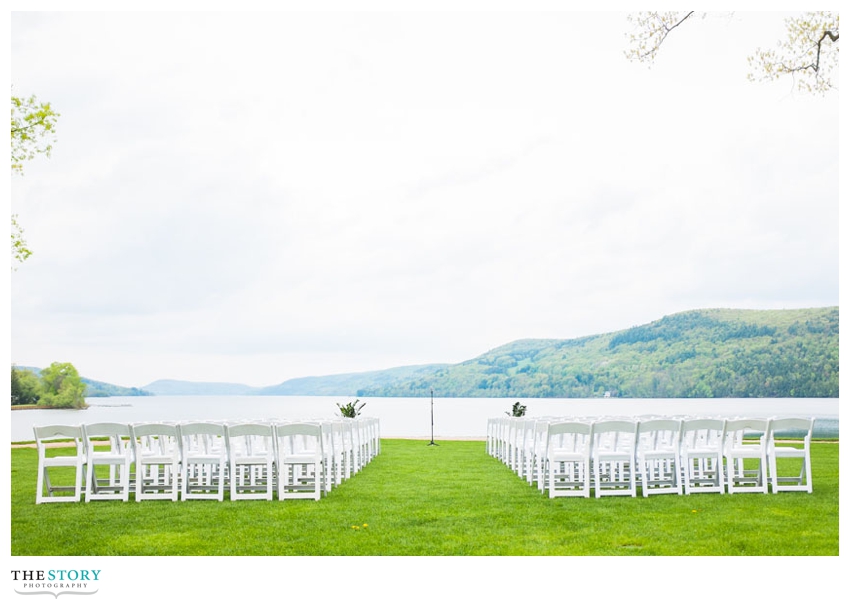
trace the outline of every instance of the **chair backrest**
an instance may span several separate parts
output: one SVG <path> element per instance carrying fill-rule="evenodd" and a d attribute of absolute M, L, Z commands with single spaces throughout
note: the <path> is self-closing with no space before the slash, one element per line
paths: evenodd
<path fill-rule="evenodd" d="M 67 425 L 48 425 L 46 426 L 34 426 L 33 429 L 40 458 L 50 457 L 46 449 L 46 441 L 52 441 L 73 442 L 73 445 L 76 449 L 76 457 L 83 458 L 85 453 L 84 444 L 84 434 L 81 426 Z"/>
<path fill-rule="evenodd" d="M 623 451 L 635 448 L 635 437 L 638 423 L 633 420 L 612 420 L 614 419 L 595 422 L 592 429 L 594 450 Z"/>
<path fill-rule="evenodd" d="M 255 422 L 245 422 L 226 426 L 227 445 L 231 455 L 253 455 L 274 453 L 274 427 L 271 423 Z"/>
<path fill-rule="evenodd" d="M 726 431 L 731 432 L 750 431 L 756 433 L 762 433 L 767 431 L 768 419 L 761 419 L 749 418 L 747 419 L 729 419 L 726 423 Z"/>
<path fill-rule="evenodd" d="M 177 425 L 173 424 L 153 422 L 154 423 L 139 423 L 130 425 L 133 433 L 137 438 L 152 436 L 160 436 L 168 438 L 173 438 L 178 437 L 178 430 Z"/>
<path fill-rule="evenodd" d="M 731 419 L 726 421 L 725 430 L 725 440 L 729 446 L 742 444 L 745 438 L 757 438 L 761 440 L 766 438 L 768 427 L 768 419 Z"/>
<path fill-rule="evenodd" d="M 82 426 L 64 425 L 49 425 L 45 426 L 34 426 L 33 429 L 37 444 L 47 440 L 53 440 L 64 439 L 79 440 L 83 439 Z"/>
<path fill-rule="evenodd" d="M 668 418 L 657 418 L 653 419 L 643 419 L 639 421 L 637 432 L 637 447 L 639 452 L 644 451 L 654 451 L 665 450 L 670 451 L 678 449 L 682 424 L 681 420 Z"/>
<path fill-rule="evenodd" d="M 278 447 L 283 455 L 299 453 L 315 453 L 321 456 L 324 452 L 323 443 L 323 434 L 321 425 L 314 423 L 289 423 L 274 426 Z"/>
<path fill-rule="evenodd" d="M 690 449 L 710 447 L 720 449 L 723 444 L 726 421 L 725 419 L 711 418 L 698 418 L 683 420 L 681 429 L 681 444 L 683 448 L 690 448 Z"/>
<path fill-rule="evenodd" d="M 120 436 L 128 440 L 131 436 L 130 424 L 125 423 L 107 422 L 96 422 L 98 423 L 84 424 L 82 427 L 85 437 L 90 440 L 98 438 L 110 438 L 116 436 Z"/>
<path fill-rule="evenodd" d="M 132 435 L 130 424 L 126 423 L 106 422 L 99 422 L 95 423 L 82 425 L 83 434 L 87 449 L 94 449 L 94 442 L 98 439 L 104 439 L 108 440 L 110 444 L 110 448 L 113 453 L 123 453 L 128 450 L 132 450 L 130 446 Z"/>
<path fill-rule="evenodd" d="M 131 425 L 132 442 L 137 454 L 146 454 L 151 453 L 161 455 L 179 455 L 180 449 L 179 431 L 176 425 L 163 423 L 140 423 Z"/>
<path fill-rule="evenodd" d="M 808 444 L 812 437 L 814 422 L 814 418 L 783 418 L 778 417 L 769 419 L 768 426 L 768 435 L 771 440 L 778 438 L 787 438 L 802 439 Z"/>
<path fill-rule="evenodd" d="M 562 421 L 548 424 L 548 435 L 547 440 L 549 453 L 559 450 L 564 450 L 578 452 L 589 452 L 592 442 L 593 423 L 589 423 L 576 421 Z"/>
<path fill-rule="evenodd" d="M 207 422 L 191 422 L 178 424 L 178 429 L 180 436 L 182 449 L 186 452 L 211 454 L 221 452 L 225 449 L 226 435 L 225 425 L 221 423 Z"/>

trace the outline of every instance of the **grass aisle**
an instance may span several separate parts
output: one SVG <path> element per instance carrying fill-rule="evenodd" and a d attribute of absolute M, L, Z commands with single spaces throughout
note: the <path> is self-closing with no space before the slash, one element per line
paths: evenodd
<path fill-rule="evenodd" d="M 669 496 L 548 499 L 486 453 L 482 441 L 445 441 L 435 448 L 422 441 L 384 439 L 381 454 L 355 476 L 320 501 L 254 502 L 112 502 L 34 505 L 37 457 L 34 449 L 12 449 L 12 555 L 340 555 L 838 555 L 838 443 L 812 445 L 815 493 Z"/>

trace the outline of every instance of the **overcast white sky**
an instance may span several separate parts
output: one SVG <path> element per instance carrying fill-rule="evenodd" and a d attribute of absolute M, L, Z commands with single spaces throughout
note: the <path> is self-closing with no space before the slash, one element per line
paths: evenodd
<path fill-rule="evenodd" d="M 758 85 L 747 81 L 747 55 L 780 39 L 785 15 L 736 13 L 690 23 L 670 38 L 652 69 L 625 60 L 627 24 L 624 13 L 476 12 L 13 13 L 11 19 L 11 81 L 15 95 L 36 94 L 61 114 L 53 156 L 33 161 L 11 180 L 12 204 L 35 255 L 11 275 L 11 357 L 14 364 L 44 367 L 55 361 L 71 361 L 83 376 L 131 387 L 164 378 L 270 385 L 295 377 L 379 369 L 408 364 L 461 362 L 520 338 L 570 338 L 628 328 L 680 311 L 716 307 L 775 309 L 838 305 L 838 96 L 808 97 L 792 92 L 791 81 Z"/>

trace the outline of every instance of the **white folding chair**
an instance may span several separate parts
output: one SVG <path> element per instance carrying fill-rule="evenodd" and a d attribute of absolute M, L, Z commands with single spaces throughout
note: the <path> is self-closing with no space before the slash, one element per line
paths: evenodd
<path fill-rule="evenodd" d="M 365 424 L 362 417 L 355 418 L 346 420 L 346 423 L 351 424 L 352 442 L 355 455 L 355 468 L 354 472 L 360 472 L 367 462 L 367 441 L 365 435 Z"/>
<path fill-rule="evenodd" d="M 680 443 L 681 421 L 672 419 L 648 419 L 639 421 L 638 425 L 636 458 L 643 496 L 647 497 L 652 494 L 682 494 L 680 451 Z"/>
<path fill-rule="evenodd" d="M 596 497 L 621 495 L 636 496 L 636 464 L 635 457 L 637 422 L 632 420 L 606 420 L 593 423 L 592 432 L 592 457 L 594 481 L 594 491 Z"/>
<path fill-rule="evenodd" d="M 86 424 L 82 427 L 86 446 L 87 459 L 86 490 L 85 501 L 100 500 L 114 500 L 129 501 L 131 486 L 131 470 L 133 462 L 133 449 L 131 443 L 131 429 L 129 424 L 104 422 L 100 423 Z M 105 472 L 104 476 L 100 476 L 98 472 Z"/>
<path fill-rule="evenodd" d="M 288 423 L 274 426 L 278 477 L 278 496 L 280 500 L 291 499 L 308 499 L 319 500 L 322 494 L 324 479 L 324 460 L 323 433 L 320 425 L 315 423 Z"/>
<path fill-rule="evenodd" d="M 374 445 L 373 450 L 374 456 L 380 455 L 381 451 L 381 433 L 380 418 L 372 418 L 373 432 L 373 439 Z"/>
<path fill-rule="evenodd" d="M 726 460 L 726 473 L 727 490 L 729 494 L 747 492 L 768 493 L 767 438 L 768 421 L 764 419 L 733 419 L 726 421 L 724 445 L 724 453 Z"/>
<path fill-rule="evenodd" d="M 531 418 L 527 418 L 523 417 L 518 431 L 521 435 L 520 439 L 518 460 L 514 467 L 516 472 L 521 478 L 525 478 L 532 485 L 532 481 L 528 478 L 533 476 L 534 464 L 535 420 Z"/>
<path fill-rule="evenodd" d="M 331 424 L 332 440 L 333 458 L 333 469 L 331 473 L 336 487 L 351 476 L 351 468 L 350 461 L 353 455 L 346 449 L 346 442 L 345 438 L 346 430 L 345 424 L 341 421 L 333 421 Z"/>
<path fill-rule="evenodd" d="M 230 472 L 230 500 L 272 500 L 275 486 L 275 451 L 273 425 L 266 423 L 247 422 L 226 426 L 226 432 Z"/>
<path fill-rule="evenodd" d="M 486 453 L 492 457 L 496 457 L 497 450 L 496 444 L 498 435 L 498 422 L 497 418 L 488 418 L 487 422 L 486 439 Z"/>
<path fill-rule="evenodd" d="M 812 477 L 810 449 L 814 423 L 814 418 L 774 418 L 769 420 L 768 431 L 767 449 L 770 471 L 770 482 L 773 493 L 788 491 L 804 491 L 812 494 Z M 785 460 L 799 460 L 799 468 L 790 469 L 785 465 Z M 779 442 L 783 439 L 803 442 L 800 446 L 795 446 L 795 442 Z M 794 466 L 793 461 L 788 461 L 788 466 Z"/>
<path fill-rule="evenodd" d="M 163 423 L 143 423 L 130 425 L 135 465 L 135 501 L 152 500 L 168 500 L 177 501 L 179 493 L 181 455 L 179 433 L 176 425 Z"/>
<path fill-rule="evenodd" d="M 353 454 L 352 463 L 352 476 L 360 471 L 364 465 L 362 448 L 363 444 L 361 437 L 361 428 L 359 418 L 355 419 L 346 419 L 342 422 L 349 427 L 351 445 L 350 449 Z"/>
<path fill-rule="evenodd" d="M 521 418 L 510 417 L 508 420 L 508 431 L 507 458 L 506 465 L 517 473 L 519 465 L 518 463 L 521 456 L 521 450 L 522 432 L 524 420 Z"/>
<path fill-rule="evenodd" d="M 497 457 L 504 464 L 509 465 L 510 459 L 510 434 L 512 426 L 511 418 L 500 418 L 498 424 L 498 431 L 499 429 L 497 444 L 498 450 Z"/>
<path fill-rule="evenodd" d="M 571 496 L 590 497 L 591 473 L 592 423 L 574 421 L 572 422 L 558 422 L 549 424 L 547 436 L 548 447 L 547 451 L 548 485 L 549 497 Z"/>
<path fill-rule="evenodd" d="M 84 474 L 86 462 L 86 454 L 82 430 L 80 426 L 61 425 L 33 426 L 38 453 L 38 463 L 36 504 L 55 502 L 80 502 L 84 484 Z M 57 447 L 74 448 L 74 453 L 70 455 Z M 58 441 L 62 444 L 49 448 L 46 441 Z M 56 471 L 52 480 L 51 471 Z"/>
<path fill-rule="evenodd" d="M 526 481 L 533 486 L 537 485 L 539 489 L 545 484 L 545 480 L 541 481 L 540 475 L 541 469 L 545 469 L 545 465 L 546 453 L 546 441 L 548 434 L 548 421 L 539 419 L 533 419 L 532 422 L 529 450 L 525 467 L 526 477 Z"/>
<path fill-rule="evenodd" d="M 343 475 L 345 479 L 349 479 L 359 471 L 359 463 L 358 452 L 356 448 L 356 441 L 354 429 L 354 424 L 349 420 L 343 419 L 340 423 L 342 442 L 342 450 L 344 453 L 343 461 L 344 465 Z"/>
<path fill-rule="evenodd" d="M 335 469 L 335 451 L 333 443 L 334 437 L 332 422 L 328 421 L 320 421 L 319 424 L 322 435 L 322 440 L 324 480 L 324 493 L 329 493 L 335 485 L 336 477 L 334 473 Z"/>
<path fill-rule="evenodd" d="M 703 418 L 683 420 L 680 438 L 680 454 L 683 478 L 683 488 L 686 495 L 693 493 L 724 493 L 724 461 L 723 442 L 725 431 L 726 419 Z"/>
<path fill-rule="evenodd" d="M 182 450 L 182 482 L 181 499 L 185 501 L 191 499 L 201 499 L 223 501 L 226 480 L 228 474 L 226 436 L 225 424 L 209 422 L 191 422 L 178 424 Z"/>
<path fill-rule="evenodd" d="M 370 461 L 380 453 L 380 427 L 379 418 L 365 418 L 364 421 L 367 427 L 369 455 L 368 461 Z"/>

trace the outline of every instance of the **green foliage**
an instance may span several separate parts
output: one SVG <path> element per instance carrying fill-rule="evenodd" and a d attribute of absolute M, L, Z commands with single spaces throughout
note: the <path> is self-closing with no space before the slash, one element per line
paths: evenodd
<path fill-rule="evenodd" d="M 51 107 L 50 103 L 39 102 L 35 95 L 25 98 L 11 95 L 11 171 L 23 174 L 23 163 L 42 154 L 49 157 L 52 150 L 52 144 L 55 140 L 55 126 L 59 115 Z"/>
<path fill-rule="evenodd" d="M 13 173 L 23 174 L 23 163 L 42 154 L 49 157 L 55 140 L 55 125 L 59 116 L 48 103 L 39 102 L 35 95 L 26 98 L 11 96 L 11 169 Z M 11 219 L 11 258 L 21 264 L 33 253 L 27 246 L 22 229 L 17 220 L 17 215 L 12 214 Z"/>
<path fill-rule="evenodd" d="M 11 369 L 11 405 L 22 405 L 37 404 L 41 389 L 40 381 L 37 375 L 32 371 L 25 369 L 18 369 L 13 366 Z"/>
<path fill-rule="evenodd" d="M 510 412 L 506 412 L 507 415 L 511 417 L 522 417 L 526 415 L 527 406 L 523 405 L 519 402 L 514 403 Z"/>
<path fill-rule="evenodd" d="M 360 399 L 354 399 L 356 401 L 350 402 L 345 405 L 336 404 L 340 412 L 340 415 L 345 418 L 354 418 L 359 415 L 361 410 L 367 404 L 364 402 L 358 405 Z"/>
<path fill-rule="evenodd" d="M 564 397 L 579 398 L 601 397 L 607 392 L 616 397 L 649 398 L 729 397 L 838 397 L 838 352 L 839 330 L 837 307 L 798 310 L 700 310 L 671 315 L 651 323 L 613 333 L 568 340 L 522 340 L 497 348 L 478 358 L 437 370 L 431 375 L 389 384 L 366 392 L 374 396 L 423 396 L 425 387 L 432 386 L 446 397 L 501 397 L 520 396 L 530 398 Z"/>
<path fill-rule="evenodd" d="M 482 441 L 442 441 L 439 449 L 427 448 L 427 441 L 382 439 L 381 454 L 355 476 L 317 502 L 302 500 L 245 502 L 167 501 L 34 504 L 38 456 L 35 449 L 12 449 L 10 491 L 11 556 L 253 556 L 447 556 L 451 555 L 498 556 L 663 555 L 788 556 L 839 555 L 839 444 L 815 442 L 812 446 L 814 492 L 734 495 L 699 494 L 592 499 L 548 498 L 488 454 Z"/>
<path fill-rule="evenodd" d="M 92 397 L 133 396 L 153 396 L 152 392 L 134 387 L 125 387 L 80 377 L 80 381 L 85 385 L 85 396 Z M 14 389 L 12 404 L 36 404 L 42 389 L 40 377 L 42 369 L 34 367 L 16 367 L 12 366 L 12 382 L 14 387 L 16 381 L 21 382 L 31 382 L 26 384 L 32 387 L 34 398 L 26 401 L 19 399 L 16 403 Z"/>
<path fill-rule="evenodd" d="M 28 247 L 24 237 L 23 228 L 19 225 L 16 214 L 11 215 L 11 253 L 12 259 L 18 263 L 21 263 L 31 256 L 32 252 Z"/>
<path fill-rule="evenodd" d="M 86 407 L 84 397 L 87 388 L 81 380 L 74 366 L 70 363 L 60 363 L 54 362 L 48 368 L 41 370 L 41 392 L 39 400 L 39 404 L 54 408 L 73 408 L 77 409 Z"/>

